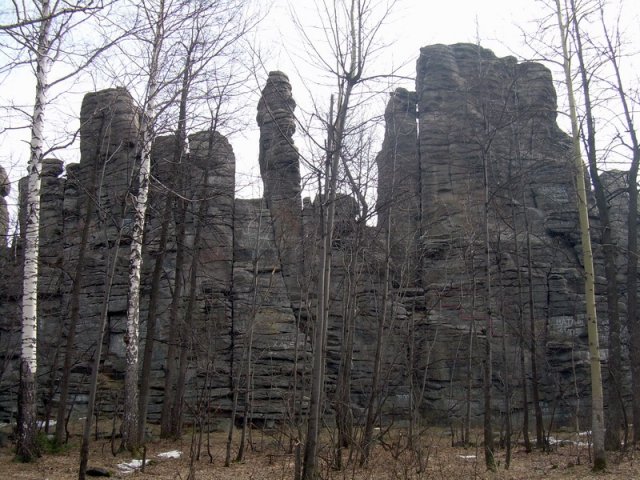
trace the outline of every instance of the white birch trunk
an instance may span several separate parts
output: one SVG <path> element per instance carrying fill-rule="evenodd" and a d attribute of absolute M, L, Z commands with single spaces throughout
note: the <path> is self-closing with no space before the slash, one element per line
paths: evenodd
<path fill-rule="evenodd" d="M 40 196 L 41 172 L 44 138 L 45 110 L 49 85 L 48 79 L 51 63 L 49 55 L 51 41 L 50 36 L 51 20 L 45 20 L 40 23 L 36 56 L 36 82 L 35 101 L 31 129 L 30 156 L 28 168 L 28 185 L 26 203 L 26 216 L 24 226 L 24 259 L 22 305 L 22 320 L 19 413 L 17 456 L 25 461 L 30 461 L 37 454 L 36 443 L 36 386 L 35 377 L 37 365 L 37 296 L 40 208 Z M 50 8 L 48 0 L 42 0 L 40 18 L 49 18 Z"/>
<path fill-rule="evenodd" d="M 132 240 L 129 261 L 129 284 L 126 333 L 124 339 L 126 360 L 124 394 L 124 408 L 122 430 L 122 447 L 133 452 L 139 447 L 137 440 L 143 436 L 137 433 L 139 411 L 138 394 L 139 334 L 140 280 L 142 265 L 142 249 L 149 189 L 151 158 L 151 149 L 154 138 L 154 125 L 156 114 L 156 99 L 158 91 L 158 67 L 163 38 L 164 0 L 161 0 L 155 25 L 145 106 L 142 113 L 142 135 L 138 184 L 138 191 L 134 203 L 134 219 L 131 236 Z"/>

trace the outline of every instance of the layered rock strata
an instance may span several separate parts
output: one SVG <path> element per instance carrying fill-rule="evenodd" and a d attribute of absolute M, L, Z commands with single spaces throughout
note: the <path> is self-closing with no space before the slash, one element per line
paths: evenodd
<path fill-rule="evenodd" d="M 498 57 L 475 44 L 425 46 L 417 63 L 416 92 L 400 89 L 392 93 L 385 112 L 386 130 L 378 163 L 377 228 L 358 221 L 359 203 L 346 195 L 337 199 L 327 346 L 327 406 L 337 411 L 347 405 L 351 421 L 360 422 L 370 398 L 377 340 L 383 339 L 378 397 L 384 422 L 419 414 L 456 426 L 469 410 L 474 417 L 481 414 L 482 363 L 486 341 L 495 349 L 493 382 L 499 399 L 507 381 L 513 387 L 531 379 L 531 343 L 537 345 L 543 411 L 556 419 L 586 412 L 588 361 L 584 320 L 579 238 L 569 138 L 556 125 L 556 99 L 550 71 L 539 64 Z M 141 338 L 145 337 L 154 264 L 162 259 L 159 291 L 154 298 L 158 324 L 152 368 L 150 415 L 158 418 L 169 360 L 182 364 L 187 384 L 187 401 L 201 413 L 229 416 L 237 388 L 240 414 L 263 420 L 294 419 L 306 408 L 311 333 L 317 300 L 319 199 L 302 201 L 299 156 L 293 141 L 295 104 L 287 76 L 271 71 L 259 102 L 257 120 L 261 134 L 258 160 L 264 184 L 264 199 L 234 199 L 235 160 L 231 146 L 217 131 L 191 134 L 188 151 L 181 152 L 174 136 L 158 137 L 153 150 L 153 188 L 145 238 Z M 123 340 L 126 309 L 128 231 L 138 147 L 138 113 L 129 94 L 121 88 L 86 95 L 81 114 L 81 163 L 68 166 L 65 179 L 60 161 L 48 160 L 43 171 L 42 270 L 40 280 L 43 384 L 54 404 L 73 281 L 80 281 L 81 319 L 75 353 L 72 397 L 80 408 L 86 400 L 86 380 L 102 314 L 108 323 L 99 410 L 108 413 L 116 411 L 124 359 Z M 4 393 L 0 398 L 0 417 L 11 417 L 15 408 L 19 244 L 14 258 L 4 249 L 0 311 Z M 72 275 L 83 247 L 86 252 L 81 278 Z M 513 388 L 513 410 L 519 413 L 521 388 Z M 167 358 L 170 344 L 176 348 L 175 358 Z M 602 327 L 606 327 L 606 311 L 600 308 Z M 168 238 L 160 256 L 163 228 Z M 503 409 L 501 400 L 495 400 L 495 412 Z"/>
<path fill-rule="evenodd" d="M 296 127 L 294 111 L 296 105 L 292 95 L 291 86 L 287 76 L 281 72 L 270 72 L 258 106 L 257 122 L 260 129 L 259 165 L 264 187 L 264 197 L 273 222 L 274 236 L 281 266 L 290 299 L 296 310 L 300 309 L 300 293 L 303 289 L 304 279 L 301 184 L 299 155 L 292 138 Z"/>
<path fill-rule="evenodd" d="M 416 93 L 400 88 L 392 93 L 385 112 L 385 135 L 381 150 L 376 159 L 378 171 L 378 196 L 377 200 L 378 224 L 389 239 L 391 252 L 396 266 L 407 267 L 415 263 L 417 246 L 422 228 L 421 175 L 417 137 L 417 110 Z"/>

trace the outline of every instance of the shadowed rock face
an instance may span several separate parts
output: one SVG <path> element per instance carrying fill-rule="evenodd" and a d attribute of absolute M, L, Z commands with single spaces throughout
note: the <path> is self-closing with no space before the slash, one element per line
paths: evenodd
<path fill-rule="evenodd" d="M 391 239 L 391 249 L 395 263 L 401 263 L 408 253 L 413 259 L 421 228 L 421 214 L 420 181 L 421 177 L 417 138 L 417 115 L 416 94 L 403 89 L 397 89 L 391 95 L 385 111 L 385 135 L 381 150 L 376 159 L 378 171 L 378 223 L 383 230 L 392 232 Z"/>
<path fill-rule="evenodd" d="M 574 414 L 578 399 L 570 394 L 575 372 L 581 396 L 588 396 L 588 366 L 580 244 L 570 140 L 556 125 L 556 97 L 550 72 L 543 65 L 527 62 L 518 64 L 513 57 L 497 58 L 492 52 L 473 45 L 459 44 L 450 46 L 438 45 L 423 48 L 417 65 L 417 83 L 422 212 L 422 278 L 429 303 L 436 307 L 426 321 L 439 330 L 442 345 L 451 345 L 457 335 L 451 329 L 485 329 L 494 340 L 496 353 L 501 351 L 500 337 L 506 333 L 515 350 L 522 327 L 532 314 L 535 322 L 543 383 L 542 394 L 543 410 L 548 413 L 559 405 L 557 397 L 564 394 L 560 416 Z M 495 374 L 516 384 L 520 374 L 515 355 L 507 367 L 496 361 Z M 598 294 L 602 339 L 605 334 L 607 321 L 602 282 Z M 601 258 L 595 267 L 602 273 Z M 490 287 L 491 301 L 486 301 Z M 597 231 L 597 218 L 592 227 Z"/>
<path fill-rule="evenodd" d="M 385 113 L 386 131 L 378 158 L 378 228 L 357 223 L 358 203 L 347 195 L 338 198 L 327 348 L 327 403 L 341 402 L 339 373 L 349 369 L 350 414 L 359 422 L 370 392 L 378 322 L 384 312 L 381 397 L 384 421 L 413 409 L 440 422 L 456 424 L 464 414 L 469 384 L 472 412 L 481 412 L 481 366 L 484 342 L 491 341 L 499 353 L 506 335 L 507 365 L 495 354 L 494 383 L 499 393 L 506 378 L 515 386 L 521 379 L 519 350 L 523 327 L 527 347 L 529 314 L 533 315 L 540 355 L 543 410 L 558 419 L 575 413 L 578 398 L 588 397 L 588 360 L 584 320 L 579 238 L 569 140 L 556 124 L 556 98 L 550 73 L 543 65 L 501 58 L 475 44 L 425 46 L 417 62 L 416 92 L 398 89 L 391 94 Z M 295 104 L 287 76 L 271 71 L 259 101 L 257 119 L 260 130 L 259 164 L 264 184 L 264 199 L 234 199 L 235 158 L 230 143 L 218 132 L 200 132 L 189 136 L 189 153 L 177 154 L 175 136 L 158 137 L 153 148 L 153 187 L 145 237 L 141 309 L 142 339 L 145 335 L 151 275 L 158 254 L 163 220 L 169 224 L 158 303 L 158 342 L 152 364 L 150 416 L 156 419 L 160 411 L 168 340 L 172 337 L 168 317 L 178 273 L 186 285 L 179 304 L 181 339 L 192 349 L 186 366 L 189 402 L 227 417 L 232 409 L 232 385 L 246 386 L 247 374 L 252 378 L 252 417 L 266 420 L 283 419 L 305 408 L 312 322 L 316 301 L 319 201 L 301 200 L 299 154 L 293 142 Z M 130 95 L 122 88 L 87 94 L 81 110 L 81 163 L 68 166 L 65 179 L 60 160 L 44 161 L 40 289 L 42 326 L 41 379 L 55 404 L 55 346 L 63 344 L 72 281 L 83 225 L 90 225 L 80 302 L 81 311 L 72 396 L 81 408 L 86 401 L 86 376 L 107 291 L 108 331 L 103 365 L 102 412 L 113 413 L 124 366 L 123 334 L 126 311 L 128 234 L 138 143 L 138 114 Z M 11 387 L 0 392 L 0 417 L 8 418 L 15 409 L 16 368 L 13 362 L 18 342 L 19 261 L 5 254 L 0 278 L 3 384 Z M 382 308 L 387 253 L 391 260 L 387 309 Z M 8 187 L 0 170 L 0 194 L 7 195 Z M 606 311 L 600 308 L 599 317 L 606 328 Z M 515 390 L 514 412 L 521 407 Z M 612 173 L 612 190 L 620 179 Z M 622 231 L 623 216 L 614 218 Z M 627 234 L 618 234 L 622 247 Z"/>

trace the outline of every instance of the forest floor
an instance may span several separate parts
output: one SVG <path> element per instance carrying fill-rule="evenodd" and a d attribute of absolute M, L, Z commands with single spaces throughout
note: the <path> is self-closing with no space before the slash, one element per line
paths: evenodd
<path fill-rule="evenodd" d="M 377 480 L 388 479 L 528 479 L 640 479 L 640 450 L 609 455 L 607 471 L 597 474 L 590 471 L 589 446 L 575 435 L 557 434 L 558 440 L 550 452 L 526 453 L 522 444 L 514 445 L 510 468 L 505 470 L 505 451 L 500 449 L 496 451 L 497 472 L 485 470 L 482 447 L 452 447 L 450 433 L 441 429 L 429 429 L 422 436 L 418 447 L 410 449 L 406 445 L 405 438 L 399 430 L 389 432 L 374 450 L 369 464 L 363 468 L 357 466 L 357 462 L 347 462 L 343 470 L 328 468 L 329 449 L 321 451 L 322 478 L 331 479 Z M 286 453 L 282 445 L 289 442 L 282 432 L 256 430 L 251 433 L 251 441 L 244 462 L 233 462 L 229 468 L 224 468 L 226 433 L 220 432 L 211 433 L 207 442 L 206 433 L 202 443 L 200 460 L 193 463 L 193 472 L 196 479 L 264 480 L 293 479 L 294 455 Z M 131 456 L 126 454 L 113 455 L 110 439 L 101 439 L 92 442 L 89 467 L 98 467 L 110 472 L 111 478 L 134 479 L 187 479 L 189 475 L 191 435 L 187 435 L 178 441 L 154 440 L 147 442 L 147 463 L 144 470 L 123 471 L 119 465 L 131 461 Z M 35 462 L 28 464 L 15 463 L 12 446 L 0 447 L 0 479 L 56 480 L 77 479 L 80 437 L 73 435 L 69 447 L 62 452 L 45 454 Z M 181 452 L 180 458 L 167 458 L 158 455 L 169 452 Z M 239 439 L 239 430 L 234 437 Z"/>

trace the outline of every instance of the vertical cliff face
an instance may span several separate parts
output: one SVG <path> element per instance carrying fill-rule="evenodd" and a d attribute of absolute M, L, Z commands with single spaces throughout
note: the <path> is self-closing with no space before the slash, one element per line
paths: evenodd
<path fill-rule="evenodd" d="M 414 262 L 416 258 L 415 253 L 421 230 L 421 174 L 418 154 L 417 131 L 417 109 L 415 93 L 400 88 L 393 92 L 385 110 L 385 135 L 381 150 L 376 159 L 378 171 L 378 224 L 385 233 L 391 232 L 391 251 L 396 265 L 400 267 Z"/>
<path fill-rule="evenodd" d="M 295 131 L 294 101 L 288 77 L 281 72 L 270 72 L 258 106 L 257 122 L 260 129 L 260 139 L 259 162 L 264 188 L 264 197 L 272 219 L 276 244 L 283 273 L 289 296 L 295 308 L 299 308 L 300 294 L 304 272 L 302 248 L 302 216 L 301 185 L 299 155 L 292 138 Z"/>
<path fill-rule="evenodd" d="M 346 195 L 338 199 L 332 261 L 332 285 L 327 351 L 327 404 L 351 398 L 350 415 L 359 420 L 370 394 L 378 322 L 384 313 L 381 392 L 383 418 L 413 410 L 453 424 L 464 415 L 468 385 L 472 385 L 471 412 L 480 412 L 482 342 L 492 341 L 497 351 L 506 337 L 508 353 L 507 364 L 496 361 L 494 381 L 498 390 L 507 377 L 515 386 L 521 377 L 517 355 L 521 335 L 528 336 L 528 316 L 533 316 L 543 375 L 543 408 L 558 415 L 573 414 L 588 385 L 579 239 L 569 140 L 556 125 L 556 98 L 550 73 L 543 65 L 501 58 L 475 44 L 425 46 L 417 62 L 416 92 L 400 89 L 392 93 L 385 113 L 386 130 L 378 162 L 378 227 L 357 224 L 358 203 Z M 141 315 L 144 339 L 154 263 L 159 256 L 162 225 L 168 224 L 157 307 L 159 326 L 152 370 L 150 415 L 159 415 L 169 341 L 186 345 L 187 400 L 227 416 L 232 409 L 233 385 L 251 386 L 253 418 L 282 419 L 305 408 L 305 369 L 309 364 L 308 311 L 314 311 L 319 204 L 301 200 L 299 155 L 293 143 L 295 104 L 286 74 L 270 72 L 258 106 L 257 120 L 260 130 L 259 164 L 264 184 L 264 199 L 234 199 L 235 158 L 230 143 L 217 131 L 189 135 L 189 151 L 180 152 L 174 135 L 157 138 L 152 151 L 154 181 L 145 236 Z M 87 94 L 81 110 L 81 162 L 67 167 L 65 179 L 60 160 L 45 160 L 43 171 L 41 272 L 40 278 L 43 384 L 56 402 L 56 346 L 64 344 L 69 301 L 85 225 L 88 231 L 80 294 L 81 314 L 71 395 L 81 406 L 86 400 L 86 378 L 103 307 L 109 324 L 103 365 L 102 411 L 113 412 L 124 365 L 123 341 L 127 290 L 127 250 L 138 143 L 138 113 L 131 97 L 123 88 Z M 0 283 L 0 362 L 3 383 L 17 385 L 13 363 L 18 342 L 19 258 L 11 258 L 5 248 Z M 0 417 L 9 417 L 16 404 L 0 390 Z M 391 260 L 388 303 L 383 303 L 387 254 Z M 179 320 L 172 330 L 169 320 L 170 304 L 176 300 Z M 0 235 L 6 235 L 5 207 L 0 202 Z M 0 169 L 0 195 L 9 194 L 5 175 Z M 176 279 L 183 280 L 183 295 L 174 300 Z M 350 377 L 339 387 L 340 374 L 347 371 Z"/>
<path fill-rule="evenodd" d="M 439 328 L 442 345 L 450 345 L 462 331 L 480 330 L 500 348 L 496 338 L 506 334 L 514 343 L 531 308 L 541 348 L 553 361 L 546 373 L 545 407 L 550 407 L 559 390 L 569 388 L 571 359 L 566 356 L 572 352 L 579 379 L 584 379 L 587 371 L 578 228 L 569 140 L 555 125 L 556 99 L 550 72 L 536 63 L 519 63 L 512 57 L 498 58 L 490 51 L 469 43 L 448 46 L 438 45 L 422 48 L 417 65 L 417 82 L 422 214 L 422 278 L 428 304 L 435 306 L 426 319 L 432 328 Z M 453 379 L 452 365 L 455 361 L 446 347 L 436 355 L 442 355 Z M 502 366 L 496 372 L 515 382 L 517 373 Z M 457 354 L 479 358 L 467 349 Z"/>

